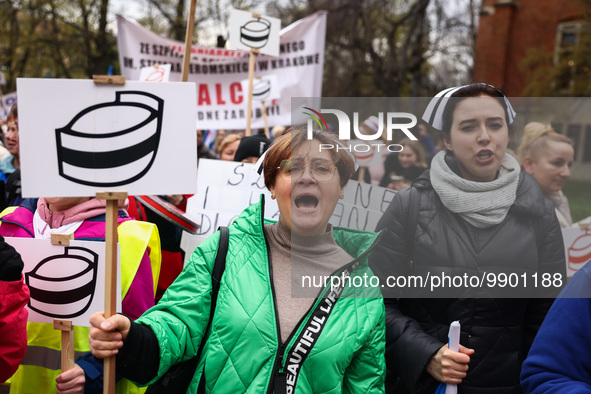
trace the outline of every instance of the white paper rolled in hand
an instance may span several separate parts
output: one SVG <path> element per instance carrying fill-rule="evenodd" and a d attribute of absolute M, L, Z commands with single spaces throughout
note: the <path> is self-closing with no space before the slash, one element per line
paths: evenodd
<path fill-rule="evenodd" d="M 460 333 L 460 329 L 461 327 L 459 321 L 453 321 L 450 325 L 448 336 L 448 349 L 455 351 L 459 351 Z M 457 385 L 453 384 L 447 384 L 446 387 L 445 394 L 457 394 Z"/>

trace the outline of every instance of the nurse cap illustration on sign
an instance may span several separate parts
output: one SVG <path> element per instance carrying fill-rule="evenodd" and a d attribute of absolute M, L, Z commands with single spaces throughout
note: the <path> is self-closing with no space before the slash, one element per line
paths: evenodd
<path fill-rule="evenodd" d="M 154 161 L 158 148 L 162 126 L 163 108 L 164 100 L 150 93 L 138 91 L 117 91 L 115 100 L 91 106 L 80 111 L 66 126 L 56 129 L 58 168 L 60 176 L 80 184 L 99 187 L 108 187 L 126 185 L 139 179 L 147 173 Z M 114 118 L 121 122 L 119 115 L 120 108 L 125 106 L 127 127 L 115 130 L 112 126 Z"/>

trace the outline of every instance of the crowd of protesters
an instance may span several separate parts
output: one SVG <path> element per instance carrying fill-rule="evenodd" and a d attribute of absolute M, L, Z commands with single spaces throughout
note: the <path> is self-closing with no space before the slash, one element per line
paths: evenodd
<path fill-rule="evenodd" d="M 344 147 L 335 134 L 303 127 L 275 127 L 270 135 L 256 131 L 248 137 L 240 131 L 197 132 L 197 158 L 253 163 L 280 210 L 277 222 L 264 220 L 264 198 L 244 210 L 224 233 L 217 231 L 196 248 L 184 265 L 178 228 L 150 216 L 135 197 L 119 201 L 118 232 L 121 247 L 122 313 L 106 318 L 103 312 L 94 311 L 88 328 L 76 328 L 76 367 L 63 372 L 59 363 L 60 335 L 50 324 L 26 322 L 29 293 L 23 277 L 23 263 L 19 255 L 1 236 L 49 239 L 52 233 L 71 232 L 80 240 L 104 240 L 105 204 L 91 197 L 20 199 L 20 180 L 9 179 L 20 168 L 17 107 L 10 113 L 4 145 L 10 154 L 0 162 L 3 210 L 0 216 L 0 380 L 11 393 L 99 393 L 103 387 L 103 358 L 116 356 L 118 393 L 142 393 L 145 387 L 170 379 L 168 370 L 191 359 L 185 392 L 366 393 L 434 393 L 456 384 L 459 393 L 582 392 L 591 390 L 587 348 L 576 345 L 589 325 L 589 268 L 577 273 L 556 302 L 532 289 L 518 297 L 504 298 L 490 290 L 458 291 L 448 297 L 425 297 L 412 289 L 353 285 L 358 278 L 375 277 L 383 284 L 391 277 L 517 272 L 529 275 L 556 275 L 566 284 L 566 266 L 561 228 L 573 225 L 562 187 L 569 177 L 574 155 L 573 142 L 540 122 L 527 124 L 516 158 L 507 149 L 517 115 L 506 96 L 498 88 L 481 82 L 444 90 L 433 98 L 415 131 L 419 138 L 396 141 L 404 149 L 380 156 L 377 165 L 360 166 L 351 150 L 319 150 L 320 143 Z M 397 191 L 373 233 L 336 227 L 328 223 L 351 178 Z M 305 275 L 340 279 L 336 285 L 332 280 L 315 292 L 296 297 L 294 293 Z M 454 320 L 460 323 L 460 345 L 457 351 L 448 347 L 448 329 Z M 190 195 L 160 197 L 183 210 Z M 359 128 L 369 134 L 381 129 L 372 115 Z M 574 354 L 579 362 L 562 363 L 564 353 Z M 218 261 L 220 253 L 225 257 L 221 274 Z M 584 314 L 580 325 L 571 315 Z M 580 336 L 571 340 L 564 328 Z M 437 132 L 442 143 L 432 143 Z"/>

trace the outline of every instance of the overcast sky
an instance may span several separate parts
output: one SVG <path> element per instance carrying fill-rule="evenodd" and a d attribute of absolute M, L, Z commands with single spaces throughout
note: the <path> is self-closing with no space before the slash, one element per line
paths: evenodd
<path fill-rule="evenodd" d="M 141 0 L 110 0 L 109 9 L 109 28 L 116 34 L 117 30 L 116 21 L 116 14 L 120 14 L 126 17 L 137 20 L 145 15 L 146 3 Z M 227 28 L 224 26 L 219 26 L 214 24 L 210 28 L 206 22 L 201 25 L 202 30 L 199 36 L 199 42 L 194 44 L 205 46 L 215 46 L 217 41 L 216 37 L 218 34 L 227 35 Z"/>
<path fill-rule="evenodd" d="M 145 15 L 146 5 L 145 0 L 110 0 L 109 7 L 109 27 L 115 34 L 117 30 L 115 14 L 119 14 L 132 19 L 138 19 Z M 217 42 L 217 35 L 220 34 L 227 37 L 228 31 L 226 26 L 220 26 L 219 24 L 212 21 L 203 23 L 200 26 L 201 30 L 199 34 L 199 42 L 194 44 L 206 46 L 215 46 Z M 264 3 L 255 9 L 250 10 L 254 12 L 265 13 L 265 5 Z M 190 4 L 190 1 L 187 1 L 187 8 Z"/>
<path fill-rule="evenodd" d="M 118 13 L 130 18 L 137 19 L 143 15 L 142 7 L 146 7 L 135 0 L 110 0 L 110 15 L 111 13 L 114 19 L 114 15 Z"/>

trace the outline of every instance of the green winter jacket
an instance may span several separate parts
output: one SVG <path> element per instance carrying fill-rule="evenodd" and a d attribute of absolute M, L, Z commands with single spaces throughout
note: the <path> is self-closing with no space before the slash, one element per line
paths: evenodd
<path fill-rule="evenodd" d="M 383 393 L 385 374 L 385 314 L 380 288 L 345 286 L 340 297 L 333 306 L 331 288 L 326 288 L 283 346 L 279 340 L 279 331 L 268 246 L 263 231 L 262 200 L 244 211 L 230 227 L 230 238 L 226 267 L 221 283 L 211 330 L 200 361 L 188 392 L 195 393 L 204 370 L 206 392 L 229 393 L 273 393 L 277 384 L 287 389 L 276 392 L 299 393 Z M 142 316 L 137 322 L 151 327 L 157 337 L 160 349 L 159 377 L 174 364 L 195 357 L 204 335 L 210 312 L 211 278 L 219 237 L 219 232 L 206 240 L 195 250 L 180 276 L 167 291 L 161 301 Z M 351 272 L 351 278 L 374 275 L 367 265 L 367 251 L 375 242 L 377 234 L 345 229 L 333 228 L 335 241 L 351 255 L 361 257 L 346 265 L 350 267 L 361 261 Z M 313 317 L 320 309 L 331 312 L 327 319 L 320 315 Z M 311 351 L 306 347 L 313 342 Z M 351 279 L 349 284 L 359 283 Z M 309 319 L 308 328 L 303 329 Z"/>

